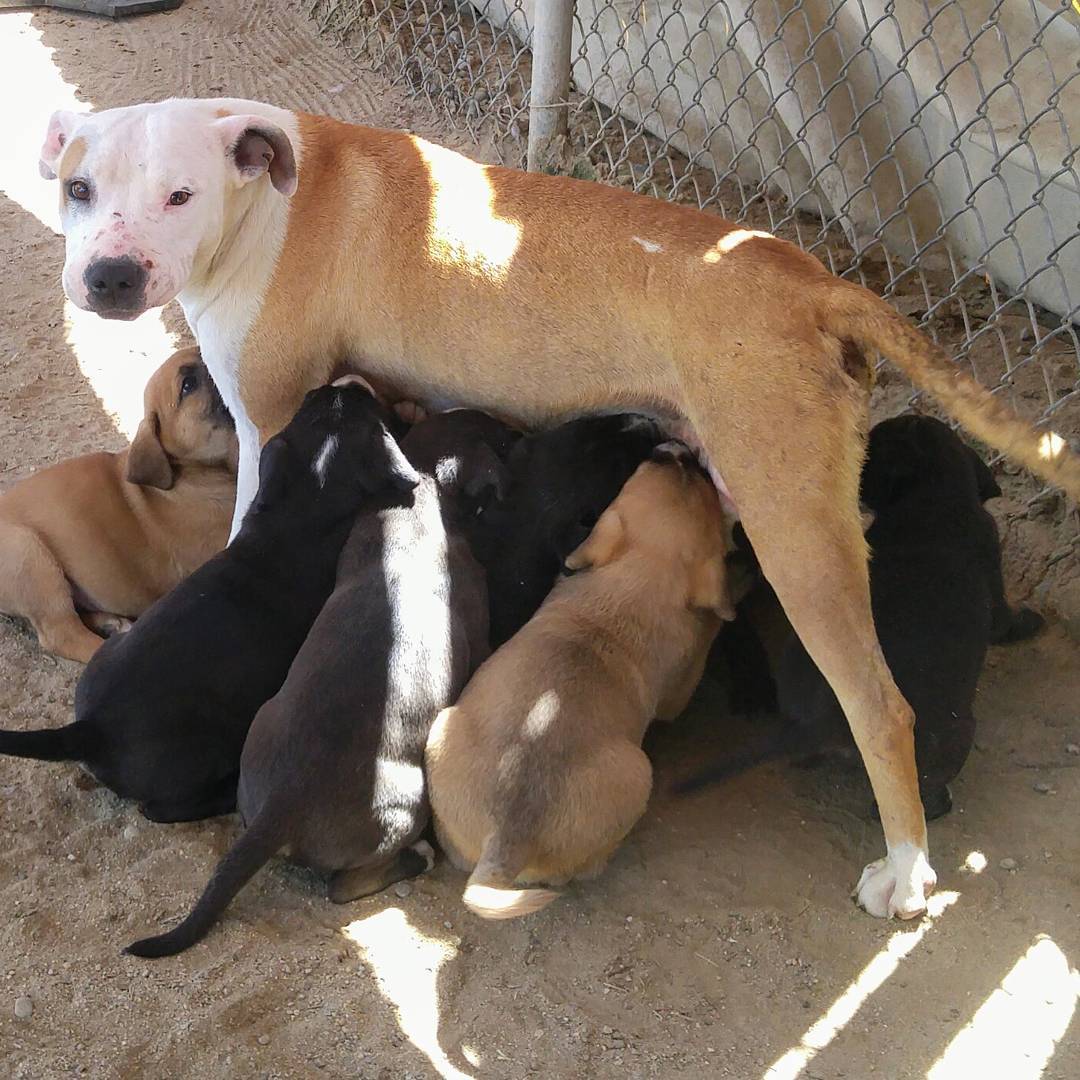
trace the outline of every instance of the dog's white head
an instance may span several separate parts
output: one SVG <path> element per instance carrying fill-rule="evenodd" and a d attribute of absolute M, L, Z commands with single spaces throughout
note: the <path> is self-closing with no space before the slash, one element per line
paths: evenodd
<path fill-rule="evenodd" d="M 174 99 L 86 114 L 59 111 L 51 117 L 41 154 L 40 171 L 47 179 L 59 178 L 61 215 L 67 245 L 63 282 L 65 294 L 79 307 L 112 319 L 129 319 L 175 298 L 215 255 L 229 226 L 260 197 L 292 194 L 298 185 L 292 114 L 253 101 Z"/>

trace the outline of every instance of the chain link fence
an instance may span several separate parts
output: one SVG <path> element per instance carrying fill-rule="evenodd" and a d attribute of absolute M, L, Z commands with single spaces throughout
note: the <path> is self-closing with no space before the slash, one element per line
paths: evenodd
<path fill-rule="evenodd" d="M 1073 438 L 1080 434 L 1080 64 L 1080 0 L 575 0 L 314 0 L 311 15 L 360 59 L 428 100 L 477 141 L 488 158 L 525 167 L 531 105 L 564 109 L 569 135 L 550 165 L 566 172 L 708 209 L 789 238 L 820 257 L 835 273 L 862 281 L 916 320 L 986 385 L 1013 397 L 1017 408 Z M 530 102 L 537 4 L 571 5 L 570 91 L 560 103 Z M 909 400 L 911 390 L 885 367 L 877 405 L 896 412 Z"/>

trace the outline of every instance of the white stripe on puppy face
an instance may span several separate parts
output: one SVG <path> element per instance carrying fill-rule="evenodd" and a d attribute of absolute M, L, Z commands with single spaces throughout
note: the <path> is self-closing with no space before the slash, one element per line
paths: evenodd
<path fill-rule="evenodd" d="M 321 488 L 325 485 L 327 471 L 337 452 L 339 443 L 338 435 L 332 433 L 326 439 L 315 458 L 311 469 Z"/>

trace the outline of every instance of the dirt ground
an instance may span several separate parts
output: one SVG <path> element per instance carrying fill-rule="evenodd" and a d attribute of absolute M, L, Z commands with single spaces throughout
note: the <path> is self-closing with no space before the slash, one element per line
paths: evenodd
<path fill-rule="evenodd" d="M 463 878 L 443 863 L 408 889 L 338 908 L 324 899 L 315 878 L 277 862 L 254 880 L 207 941 L 177 959 L 149 963 L 120 955 L 120 947 L 184 912 L 236 831 L 232 818 L 179 826 L 156 826 L 69 767 L 0 760 L 0 1059 L 4 1076 L 183 1077 L 740 1077 L 1077 1077 L 1080 1073 L 1077 958 L 1080 953 L 1080 750 L 1080 672 L 1075 627 L 1060 621 L 1034 642 L 992 652 L 980 691 L 978 744 L 955 790 L 956 810 L 929 830 L 940 885 L 933 916 L 913 926 L 886 925 L 857 912 L 847 895 L 863 863 L 881 853 L 862 776 L 838 769 L 763 768 L 716 789 L 677 799 L 668 788 L 747 728 L 725 712 L 723 686 L 708 680 L 688 718 L 649 737 L 658 776 L 654 804 L 601 879 L 572 889 L 544 913 L 510 924 L 484 924 L 459 904 Z M 6 98 L 0 130 L 40 117 L 39 144 L 54 88 L 66 84 L 97 108 L 174 95 L 228 93 L 410 129 L 458 145 L 436 120 L 318 36 L 294 0 L 187 1 L 179 12 L 116 24 L 55 13 L 0 13 L 0 84 Z M 63 241 L 26 208 L 42 193 L 33 153 L 0 164 L 0 463 L 5 484 L 63 455 L 119 446 L 145 374 L 164 354 L 123 334 L 90 340 L 66 321 L 60 287 Z M 0 722 L 13 728 L 61 724 L 69 720 L 78 665 L 42 656 L 25 627 L 0 622 Z M 1020 505 L 1006 505 L 1012 583 L 1054 607 L 1031 552 L 1056 543 Z"/>

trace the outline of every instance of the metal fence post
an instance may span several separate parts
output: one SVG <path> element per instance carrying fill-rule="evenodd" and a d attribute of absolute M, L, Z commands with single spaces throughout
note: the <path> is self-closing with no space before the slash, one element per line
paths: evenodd
<path fill-rule="evenodd" d="M 527 167 L 529 171 L 540 171 L 547 167 L 557 166 L 564 152 L 568 123 L 568 96 L 570 84 L 574 0 L 537 0 L 532 38 L 533 59 L 530 98 Z"/>

